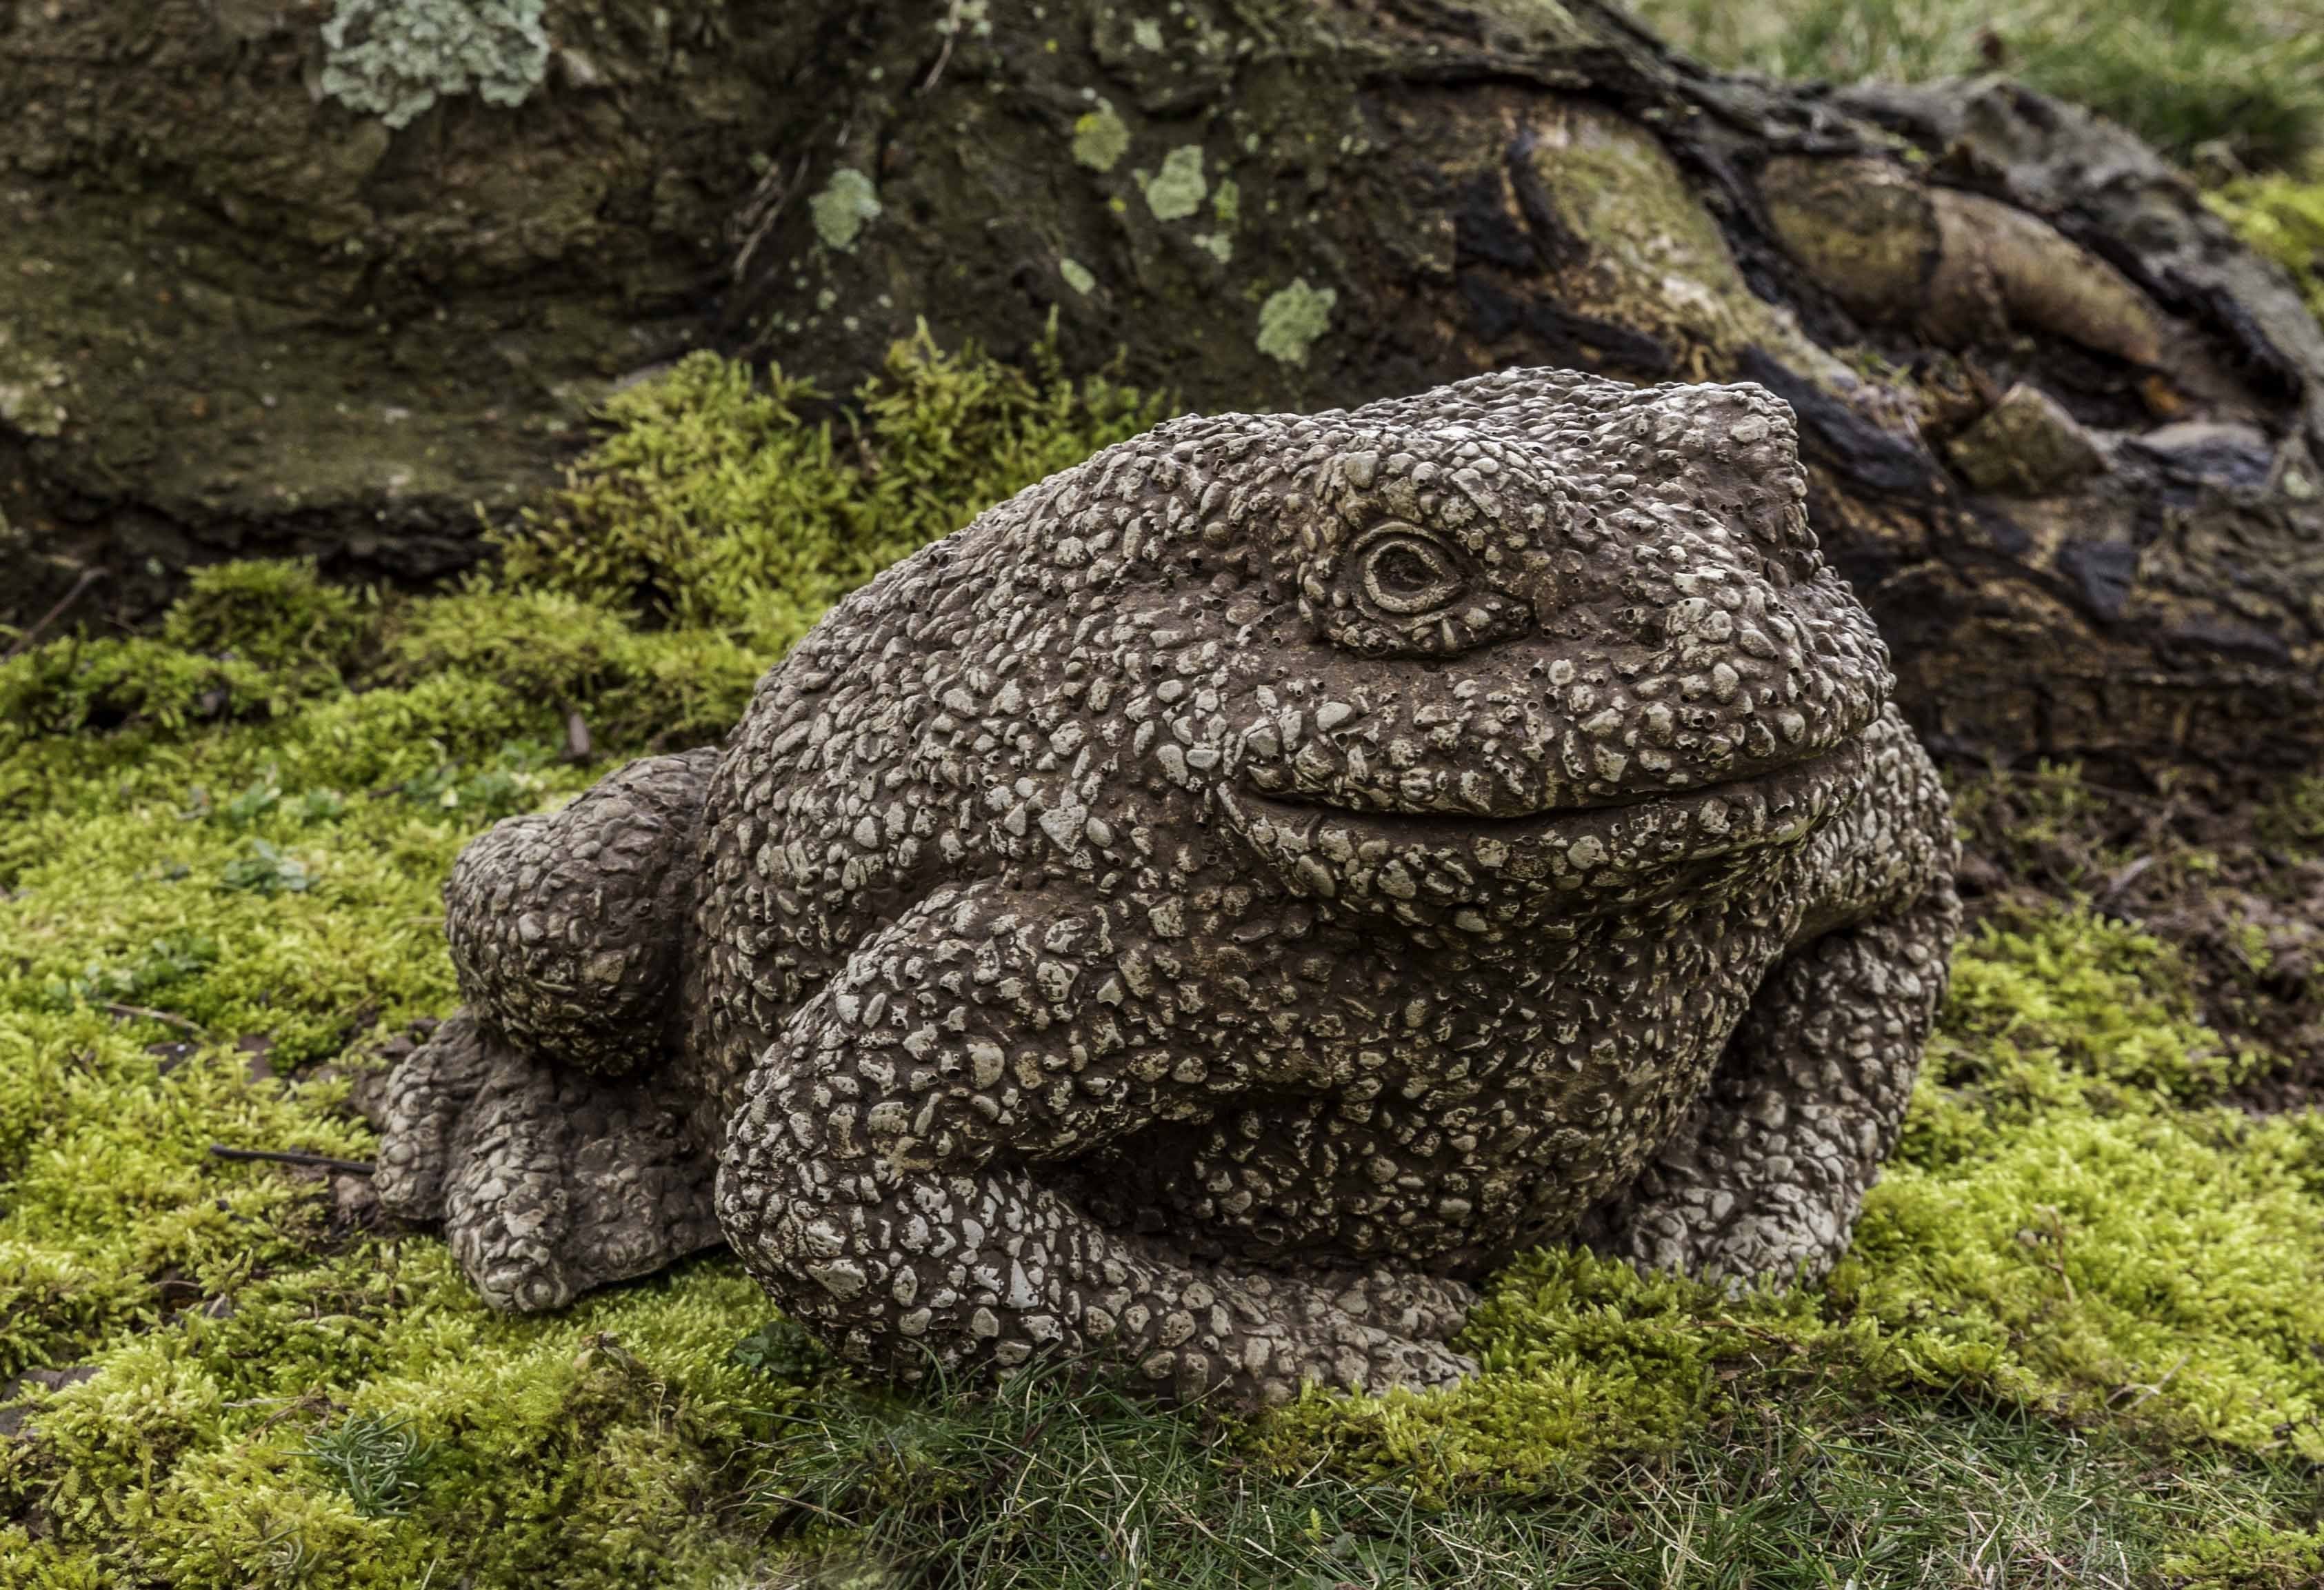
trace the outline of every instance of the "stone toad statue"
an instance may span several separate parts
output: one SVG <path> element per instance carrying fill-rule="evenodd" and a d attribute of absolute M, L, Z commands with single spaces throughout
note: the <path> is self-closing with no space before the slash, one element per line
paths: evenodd
<path fill-rule="evenodd" d="M 539 1309 L 724 1238 L 782 1306 L 855 1362 L 894 1375 L 1014 1365 L 1046 1349 L 1117 1357 L 1167 1396 L 1279 1401 L 1308 1378 L 1367 1388 L 1448 1382 L 1471 1366 L 1448 1345 L 1478 1278 L 1524 1248 L 1575 1236 L 1646 1264 L 1732 1277 L 1819 1271 L 1834 1258 L 1900 1123 L 1958 924 L 1949 808 L 1928 759 L 1892 707 L 1883 644 L 1809 532 L 1791 411 L 1754 385 L 1655 387 L 1531 369 L 1345 412 L 1178 419 L 1030 488 L 851 596 L 770 672 L 724 747 L 633 763 L 557 813 L 505 821 L 466 848 L 447 889 L 449 935 L 467 1007 L 394 1074 L 378 1184 L 392 1210 L 443 1220 L 464 1268 L 501 1307 Z"/>

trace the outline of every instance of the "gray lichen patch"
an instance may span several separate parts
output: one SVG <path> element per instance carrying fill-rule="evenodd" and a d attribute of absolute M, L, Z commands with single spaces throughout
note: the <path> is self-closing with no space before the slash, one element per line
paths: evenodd
<path fill-rule="evenodd" d="M 1060 275 L 1075 292 L 1086 296 L 1093 291 L 1096 285 L 1096 278 L 1089 268 L 1073 258 L 1067 257 L 1060 259 Z"/>
<path fill-rule="evenodd" d="M 1157 219 L 1167 221 L 1184 219 L 1198 212 L 1209 192 L 1204 171 L 1204 151 L 1198 143 L 1175 147 L 1167 153 L 1160 171 L 1142 184 L 1148 207 Z"/>
<path fill-rule="evenodd" d="M 872 180 L 857 169 L 844 167 L 835 170 L 823 189 L 810 199 L 810 211 L 816 234 L 825 245 L 839 252 L 851 252 L 865 226 L 881 214 L 882 208 Z"/>
<path fill-rule="evenodd" d="M 1082 115 L 1074 123 L 1072 143 L 1072 154 L 1078 163 L 1099 173 L 1111 171 L 1129 151 L 1130 132 L 1109 101 L 1100 99 L 1095 108 Z"/>
<path fill-rule="evenodd" d="M 1286 365 L 1305 366 L 1312 347 L 1326 332 L 1337 296 L 1332 288 L 1314 289 L 1302 277 L 1270 295 L 1260 307 L 1256 345 L 1259 352 Z"/>
<path fill-rule="evenodd" d="M 402 127 L 444 97 L 473 92 L 491 105 L 521 104 L 544 81 L 550 52 L 540 0 L 337 0 L 332 16 L 320 29 L 327 52 L 320 80 L 322 93 L 359 112 L 376 116 L 392 128 Z"/>
<path fill-rule="evenodd" d="M 0 422 L 32 437 L 52 438 L 61 435 L 70 413 L 63 396 L 70 382 L 65 365 L 57 359 L 37 356 L 17 346 L 15 327 L 0 321 Z"/>

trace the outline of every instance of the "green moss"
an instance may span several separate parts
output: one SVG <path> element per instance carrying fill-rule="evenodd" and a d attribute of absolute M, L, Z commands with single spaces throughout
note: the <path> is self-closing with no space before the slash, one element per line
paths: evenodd
<path fill-rule="evenodd" d="M 131 636 L 70 640 L 42 647 L 0 664 L 0 745 L 32 738 L 134 726 L 172 735 L 198 721 L 263 714 L 276 704 L 274 683 L 259 669 L 234 659 L 209 657 L 149 638 Z"/>
<path fill-rule="evenodd" d="M 1258 1449 L 1283 1466 L 1323 1463 L 1357 1480 L 1401 1480 L 1436 1498 L 1478 1484 L 1541 1492 L 1572 1483 L 1618 1458 L 1669 1450 L 1697 1428 L 1720 1398 L 1721 1365 L 1747 1361 L 1760 1342 L 1773 1340 L 1786 1353 L 1825 1334 L 1811 1298 L 1763 1294 L 1730 1300 L 1720 1288 L 1667 1275 L 1643 1275 L 1629 1265 L 1576 1252 L 1549 1251 L 1522 1261 L 1499 1278 L 1471 1319 L 1463 1345 L 1479 1357 L 1480 1374 L 1450 1391 L 1362 1399 L 1313 1391 L 1262 1426 Z"/>
<path fill-rule="evenodd" d="M 2008 911 L 1981 927 L 1972 950 L 1960 957 L 1948 996 L 1943 1029 L 1925 1065 L 1931 1078 L 1948 1087 L 1982 1086 L 1997 1090 L 2055 1070 L 2191 1101 L 2212 1097 L 2270 1066 L 2271 1056 L 2226 1044 L 2199 1019 L 2191 971 L 2170 948 L 2147 934 L 2081 908 L 2061 912 Z"/>
<path fill-rule="evenodd" d="M 605 408 L 614 430 L 579 468 L 549 513 L 534 514 L 503 543 L 510 578 L 641 614 L 653 623 L 733 633 L 764 652 L 788 646 L 834 601 L 890 561 L 964 524 L 984 506 L 1153 423 L 1161 413 L 1153 401 L 1098 378 L 1074 384 L 1047 361 L 1028 374 L 971 351 L 955 356 L 939 352 L 923 332 L 891 353 L 884 376 L 856 394 L 861 419 L 847 428 L 800 417 L 818 399 L 810 385 L 774 374 L 762 389 L 743 368 L 706 354 L 689 357 L 663 379 L 617 395 Z"/>
<path fill-rule="evenodd" d="M 22 738 L 132 727 L 161 735 L 175 735 L 203 723 L 280 713 L 294 699 L 337 689 L 372 643 L 378 613 L 375 597 L 322 584 L 309 561 L 225 563 L 198 569 L 164 619 L 159 637 L 68 638 L 0 664 L 0 751 Z"/>
<path fill-rule="evenodd" d="M 353 671 L 371 639 L 377 610 L 376 596 L 322 583 L 311 559 L 226 562 L 193 570 L 186 589 L 165 617 L 161 634 L 170 643 L 188 651 L 235 656 L 269 670 L 303 678 L 316 689 L 335 687 Z"/>
<path fill-rule="evenodd" d="M 2311 311 L 2324 318 L 2324 182 L 2306 181 L 2278 173 L 2236 180 L 2206 195 L 2206 201 L 2227 221 L 2246 245 L 2284 268 L 2292 277 Z"/>
<path fill-rule="evenodd" d="M 455 596 L 418 605 L 389 639 L 383 673 L 390 679 L 410 683 L 443 674 L 486 679 L 517 697 L 580 712 L 594 732 L 616 744 L 650 743 L 658 748 L 683 747 L 716 737 L 732 726 L 770 656 L 725 635 L 699 629 L 641 632 L 610 608 L 557 589 L 508 589 L 482 579 Z"/>
<path fill-rule="evenodd" d="M 14 887 L 0 913 L 0 1382 L 27 1365 L 91 1363 L 97 1377 L 40 1403 L 27 1440 L 0 1443 L 0 1558 L 11 1558 L 36 1519 L 58 1583 L 407 1585 L 424 1577 L 615 1585 L 693 1582 L 749 1552 L 719 1513 L 716 1474 L 740 1437 L 727 1345 L 764 1315 L 755 1289 L 728 1266 L 702 1267 L 555 1322 L 504 1322 L 478 1308 L 438 1243 L 334 1238 L 326 1188 L 271 1168 L 226 1165 L 207 1153 L 212 1142 L 366 1156 L 370 1134 L 336 1108 L 345 1086 L 308 1071 L 374 1027 L 447 1009 L 455 996 L 436 921 L 443 869 L 496 804 L 441 799 L 471 785 L 445 770 L 506 726 L 515 698 L 446 673 L 409 688 L 389 685 L 122 758 L 122 736 L 36 742 L 14 754 L 39 763 L 49 802 L 7 833 Z M 349 1418 L 397 1422 L 431 1452 L 402 1512 L 371 1511 L 308 1454 Z M 312 867 L 305 891 L 226 887 L 260 843 Z M 570 793 L 603 767 L 540 765 L 512 789 L 530 806 Z M 192 1040 L 182 1058 L 148 1047 Z"/>
<path fill-rule="evenodd" d="M 2324 1529 L 2285 1530 L 2264 1524 L 2244 1522 L 2209 1530 L 2191 1539 L 2161 1563 L 2162 1571 L 2179 1590 L 2304 1590 L 2324 1581 Z"/>

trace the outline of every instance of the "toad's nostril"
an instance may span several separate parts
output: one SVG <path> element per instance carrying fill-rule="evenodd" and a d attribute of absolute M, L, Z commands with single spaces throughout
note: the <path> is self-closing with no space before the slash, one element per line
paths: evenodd
<path fill-rule="evenodd" d="M 1651 605 L 1635 605 L 1618 609 L 1611 615 L 1611 621 L 1619 632 L 1632 639 L 1651 645 L 1659 645 L 1668 636 L 1670 621 L 1665 609 Z"/>

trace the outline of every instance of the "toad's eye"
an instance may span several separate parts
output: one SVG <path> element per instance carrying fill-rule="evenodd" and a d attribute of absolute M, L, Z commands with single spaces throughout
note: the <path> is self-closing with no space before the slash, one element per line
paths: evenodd
<path fill-rule="evenodd" d="M 1464 583 L 1447 551 L 1408 527 L 1389 525 L 1376 531 L 1357 551 L 1361 589 L 1367 603 L 1384 613 L 1402 617 L 1426 614 L 1447 605 L 1462 595 Z"/>
<path fill-rule="evenodd" d="M 1445 658 L 1526 633 L 1533 619 L 1533 603 L 1513 591 L 1503 588 L 1459 546 L 1407 522 L 1394 521 L 1375 525 L 1357 538 L 1341 559 L 1311 564 L 1303 575 L 1299 592 L 1302 610 L 1322 635 L 1338 646 L 1363 656 Z"/>

